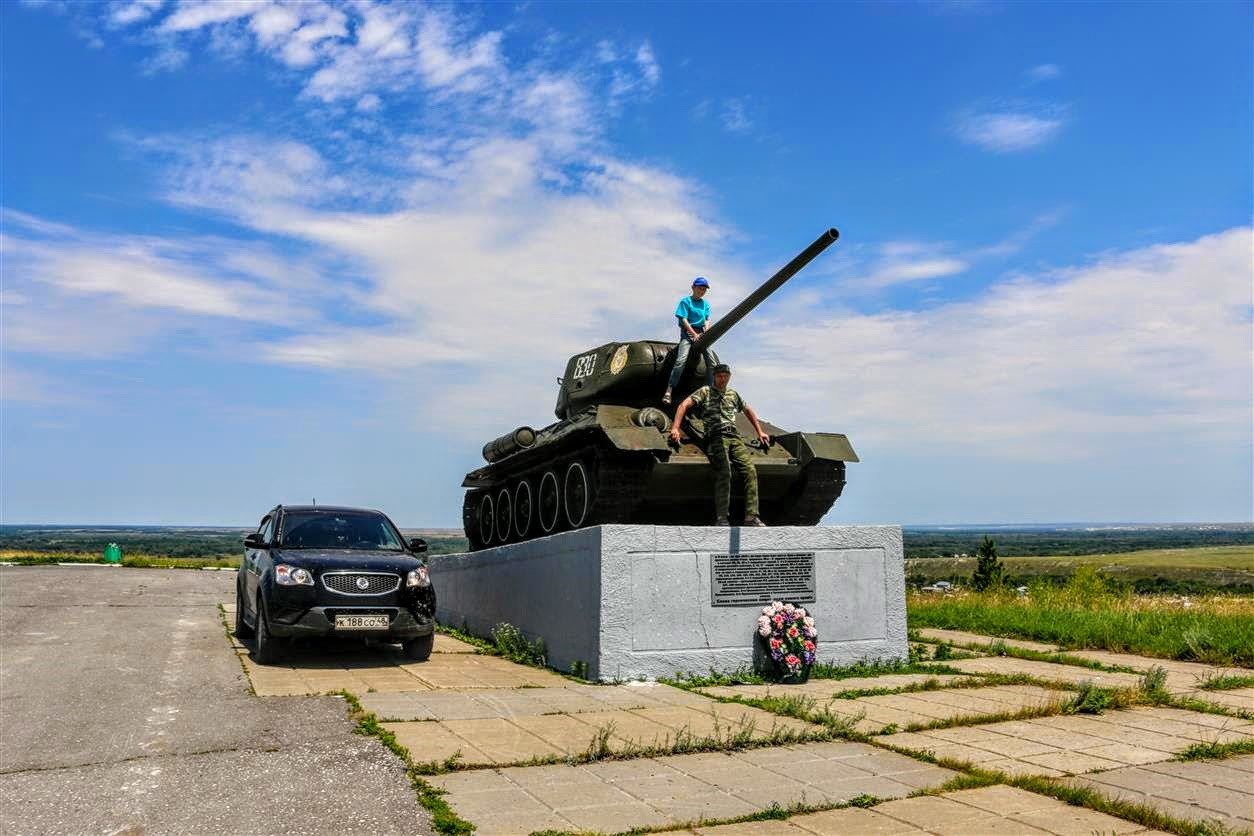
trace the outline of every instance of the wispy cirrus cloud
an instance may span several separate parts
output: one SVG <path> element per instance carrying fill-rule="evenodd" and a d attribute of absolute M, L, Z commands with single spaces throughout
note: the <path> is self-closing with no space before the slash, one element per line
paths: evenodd
<path fill-rule="evenodd" d="M 1056 79 L 1062 75 L 1062 70 L 1059 65 L 1051 63 L 1035 65 L 1027 70 L 1027 74 L 1031 82 L 1041 82 Z"/>
<path fill-rule="evenodd" d="M 1066 123 L 1065 109 L 1057 106 L 1027 107 L 1010 105 L 985 109 L 972 109 L 958 114 L 954 121 L 954 133 L 963 142 L 995 153 L 1012 153 L 1030 150 L 1045 145 L 1057 137 Z"/>

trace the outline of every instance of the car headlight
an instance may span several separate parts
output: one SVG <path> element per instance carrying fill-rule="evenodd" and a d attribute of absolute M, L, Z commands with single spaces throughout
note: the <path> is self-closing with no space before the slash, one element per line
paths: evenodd
<path fill-rule="evenodd" d="M 290 566 L 285 564 L 280 564 L 275 566 L 275 578 L 277 583 L 281 585 L 306 585 L 313 586 L 314 582 L 312 574 L 307 570 L 303 568 Z"/>
<path fill-rule="evenodd" d="M 430 578 L 426 567 L 420 567 L 411 571 L 407 574 L 406 583 L 406 587 L 425 587 L 430 586 Z"/>

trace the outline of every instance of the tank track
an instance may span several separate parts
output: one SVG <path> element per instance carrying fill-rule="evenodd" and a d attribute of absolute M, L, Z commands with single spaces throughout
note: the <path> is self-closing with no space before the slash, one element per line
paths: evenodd
<path fill-rule="evenodd" d="M 841 495 L 846 482 L 845 473 L 845 462 L 817 459 L 810 462 L 803 470 L 801 479 L 793 487 L 786 498 L 762 509 L 763 517 L 770 526 L 788 525 L 807 526 L 816 525 Z"/>
<path fill-rule="evenodd" d="M 492 542 L 486 544 L 479 534 L 479 509 L 484 493 L 496 494 L 504 484 L 512 484 L 526 478 L 536 492 L 541 475 L 551 469 L 561 481 L 572 462 L 579 461 L 583 463 L 591 483 L 591 503 L 581 527 L 604 524 L 629 522 L 642 501 L 654 460 L 650 453 L 626 453 L 600 445 L 592 445 L 578 439 L 571 439 L 570 450 L 501 478 L 492 488 L 473 489 L 466 492 L 463 503 L 463 525 L 472 551 L 492 546 L 523 541 L 546 535 L 535 516 L 538 512 L 539 497 L 533 497 L 537 509 L 526 537 L 518 537 L 516 531 L 504 541 L 494 535 Z M 550 534 L 571 529 L 563 508 L 559 508 L 558 523 Z"/>

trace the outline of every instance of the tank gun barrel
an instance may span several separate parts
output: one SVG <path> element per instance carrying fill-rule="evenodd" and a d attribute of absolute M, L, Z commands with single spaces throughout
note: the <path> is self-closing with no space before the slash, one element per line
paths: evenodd
<path fill-rule="evenodd" d="M 702 351 L 707 350 L 744 317 L 793 276 L 838 239 L 839 233 L 837 229 L 829 228 L 810 245 L 731 310 L 707 329 L 701 336 L 695 347 L 701 350 L 689 352 L 685 371 L 690 371 L 701 356 Z"/>

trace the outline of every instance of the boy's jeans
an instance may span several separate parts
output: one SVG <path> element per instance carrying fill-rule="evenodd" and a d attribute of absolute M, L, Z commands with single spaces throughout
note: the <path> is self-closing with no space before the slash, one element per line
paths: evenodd
<path fill-rule="evenodd" d="M 668 389 L 673 390 L 677 385 L 683 372 L 688 356 L 693 345 L 693 341 L 686 331 L 681 328 L 674 366 L 669 378 Z M 712 385 L 712 362 L 708 352 L 703 351 L 703 355 L 706 365 L 706 379 L 707 385 Z M 704 333 L 704 328 L 694 328 L 700 334 Z"/>

